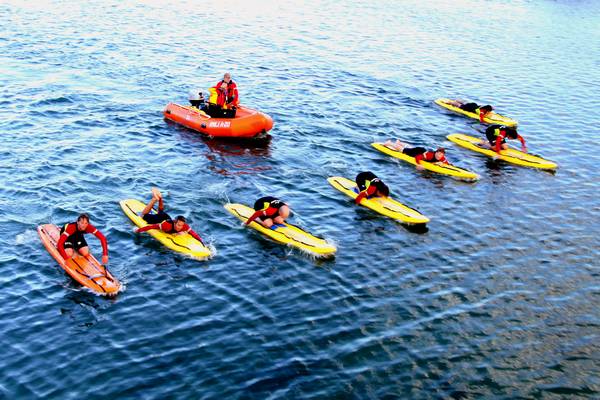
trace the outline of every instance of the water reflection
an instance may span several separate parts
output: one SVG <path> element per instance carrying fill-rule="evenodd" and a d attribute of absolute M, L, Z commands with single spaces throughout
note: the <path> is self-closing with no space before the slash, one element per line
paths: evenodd
<path fill-rule="evenodd" d="M 200 144 L 204 145 L 207 150 L 202 153 L 210 163 L 206 168 L 220 175 L 228 176 L 233 175 L 258 174 L 272 170 L 269 165 L 264 165 L 263 160 L 271 157 L 271 152 L 270 147 L 272 136 L 268 134 L 260 138 L 220 138 L 210 137 L 184 127 L 175 126 L 180 138 L 195 146 Z"/>

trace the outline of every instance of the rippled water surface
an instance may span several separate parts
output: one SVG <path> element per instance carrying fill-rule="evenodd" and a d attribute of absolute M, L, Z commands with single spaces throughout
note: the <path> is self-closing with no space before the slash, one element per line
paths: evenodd
<path fill-rule="evenodd" d="M 1 157 L 0 176 L 0 398 L 224 398 L 401 399 L 480 398 L 599 398 L 600 390 L 599 185 L 600 3 L 593 1 L 406 1 L 365 2 L 176 2 L 3 2 L 0 6 Z M 231 71 L 240 88 L 242 103 L 266 112 L 276 120 L 270 143 L 240 143 L 211 140 L 162 119 L 162 109 L 168 101 L 186 103 L 188 90 L 212 86 L 225 71 Z M 35 229 L 40 223 L 66 223 L 85 210 L 110 241 L 110 269 L 127 287 L 115 300 L 98 297 L 82 289 L 59 268 L 40 243 Z M 517 119 L 530 150 L 561 165 L 555 174 L 498 163 L 453 145 L 444 136 L 457 131 L 479 136 L 480 124 L 443 111 L 432 103 L 436 97 L 466 98 L 495 105 L 500 112 Z M 165 191 L 168 210 L 186 215 L 194 228 L 218 250 L 214 258 L 200 263 L 174 254 L 146 235 L 136 235 L 117 202 L 124 198 L 148 199 L 152 185 Z M 292 221 L 338 244 L 338 253 L 334 260 L 318 261 L 246 229 L 222 208 L 228 202 L 251 203 L 261 195 L 275 195 L 287 201 L 295 211 Z M 395 197 L 432 218 L 427 231 L 420 233 L 354 204 L 326 183 L 329 175 L 352 177 L 361 170 L 372 170 L 388 183 Z M 473 185 L 422 172 L 372 149 L 369 143 L 394 137 L 427 146 L 444 145 L 451 160 L 482 175 Z M 97 239 L 88 239 L 95 254 L 101 253 Z"/>

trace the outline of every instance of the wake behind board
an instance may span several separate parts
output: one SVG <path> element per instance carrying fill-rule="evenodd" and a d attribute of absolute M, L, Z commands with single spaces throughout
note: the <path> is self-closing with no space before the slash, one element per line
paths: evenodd
<path fill-rule="evenodd" d="M 360 204 L 373 210 L 383 215 L 407 224 L 425 224 L 431 220 L 416 210 L 405 205 L 389 197 L 374 197 L 369 199 L 363 199 Z M 353 199 L 358 196 L 356 183 L 348 178 L 337 177 L 329 177 L 328 181 L 332 186 Z"/>
<path fill-rule="evenodd" d="M 146 232 L 168 248 L 174 251 L 199 260 L 209 258 L 212 254 L 211 250 L 188 233 L 180 234 L 176 234 L 166 233 L 156 229 L 152 229 Z M 139 214 L 144 210 L 145 204 L 138 200 L 132 199 L 120 200 L 120 206 L 129 219 L 139 227 L 143 227 L 148 224 Z"/>
<path fill-rule="evenodd" d="M 294 225 L 287 223 L 278 226 L 274 229 L 267 228 L 255 221 L 247 225 L 274 240 L 280 243 L 292 246 L 309 253 L 317 257 L 332 257 L 337 250 L 335 246 L 323 239 L 315 236 Z M 256 211 L 254 209 L 242 204 L 230 203 L 224 205 L 225 209 L 244 222 Z"/>
<path fill-rule="evenodd" d="M 80 255 L 76 254 L 65 263 L 63 258 L 57 248 L 57 244 L 60 236 L 60 229 L 55 225 L 51 224 L 39 225 L 37 230 L 41 240 L 48 252 L 69 275 L 80 284 L 97 294 L 105 296 L 114 296 L 119 292 L 122 286 L 118 280 L 103 266 L 91 255 L 87 258 Z"/>
<path fill-rule="evenodd" d="M 479 115 L 475 113 L 463 110 L 449 103 L 453 100 L 441 98 L 434 101 L 436 104 L 444 108 L 459 114 L 475 119 L 479 121 Z M 518 122 L 515 120 L 501 115 L 494 112 L 490 112 L 484 119 L 484 122 L 488 124 L 498 124 L 508 126 L 517 126 Z"/>
<path fill-rule="evenodd" d="M 420 164 L 427 170 L 437 173 L 450 176 L 456 179 L 468 181 L 474 181 L 479 179 L 479 175 L 464 169 L 455 166 L 451 164 L 433 163 L 425 161 L 421 161 Z M 393 157 L 400 159 L 414 165 L 417 165 L 415 158 L 405 154 L 400 151 L 391 148 L 382 143 L 372 143 L 373 147 L 378 150 Z"/>
<path fill-rule="evenodd" d="M 549 161 L 537 156 L 533 155 L 514 149 L 501 150 L 499 155 L 496 151 L 481 146 L 482 139 L 459 133 L 457 134 L 451 134 L 447 136 L 448 140 L 452 141 L 460 146 L 485 155 L 489 157 L 496 158 L 517 165 L 534 168 L 548 170 L 554 170 L 559 167 L 556 163 Z"/>

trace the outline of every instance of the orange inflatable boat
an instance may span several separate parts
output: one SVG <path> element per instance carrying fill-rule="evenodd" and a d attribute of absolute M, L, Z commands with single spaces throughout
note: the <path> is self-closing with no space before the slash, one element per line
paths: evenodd
<path fill-rule="evenodd" d="M 253 109 L 242 106 L 238 106 L 235 118 L 212 118 L 196 108 L 191 106 L 184 106 L 173 103 L 169 103 L 164 110 L 164 117 L 169 120 L 173 121 L 189 128 L 210 136 L 217 137 L 228 137 L 251 138 L 263 135 L 273 127 L 273 121 L 271 117 L 263 113 Z"/>

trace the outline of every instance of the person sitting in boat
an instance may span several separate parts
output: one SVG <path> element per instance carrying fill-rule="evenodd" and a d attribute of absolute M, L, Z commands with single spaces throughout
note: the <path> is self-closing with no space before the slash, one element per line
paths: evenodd
<path fill-rule="evenodd" d="M 420 170 L 424 169 L 421 164 L 421 161 L 426 161 L 432 163 L 438 163 L 449 164 L 449 163 L 445 156 L 445 150 L 443 147 L 439 147 L 435 150 L 427 150 L 426 148 L 418 146 L 416 147 L 411 147 L 407 144 L 397 140 L 393 142 L 390 139 L 383 144 L 387 147 L 402 152 L 402 153 L 415 158 L 416 168 Z"/>
<path fill-rule="evenodd" d="M 515 127 L 509 127 L 502 125 L 491 125 L 485 130 L 486 137 L 489 143 L 490 148 L 491 148 L 499 154 L 502 149 L 506 150 L 509 146 L 505 143 L 507 138 L 512 139 L 518 139 L 521 143 L 521 147 L 523 152 L 527 152 L 525 141 L 523 137 L 519 135 Z M 485 146 L 489 144 L 484 142 Z"/>
<path fill-rule="evenodd" d="M 479 119 L 481 123 L 485 123 L 484 118 L 488 115 L 493 111 L 493 107 L 490 105 L 479 106 L 477 103 L 471 102 L 464 102 L 460 100 L 454 100 L 447 103 L 461 109 L 465 111 L 473 113 L 479 115 Z"/>
<path fill-rule="evenodd" d="M 157 229 L 165 233 L 178 234 L 183 234 L 188 233 L 193 237 L 202 243 L 203 242 L 200 236 L 186 223 L 186 219 L 182 216 L 177 216 L 173 221 L 171 218 L 164 210 L 164 204 L 162 195 L 158 189 L 154 188 L 152 190 L 153 196 L 142 212 L 141 217 L 149 224 L 143 227 L 135 229 L 135 233 L 142 233 L 152 229 Z M 153 207 L 158 200 L 158 212 L 153 212 Z"/>
<path fill-rule="evenodd" d="M 207 112 L 211 117 L 220 118 L 235 118 L 237 108 L 239 104 L 239 95 L 237 86 L 231 78 L 230 73 L 225 73 L 224 78 L 215 85 L 209 89 L 209 103 Z"/>
<path fill-rule="evenodd" d="M 231 79 L 231 73 L 225 73 L 223 79 L 214 86 L 223 93 L 225 98 L 225 105 L 229 108 L 237 108 L 239 104 L 239 95 L 236 83 Z"/>
<path fill-rule="evenodd" d="M 358 195 L 355 200 L 355 204 L 360 204 L 363 198 L 381 197 L 385 197 L 389 196 L 389 189 L 387 185 L 382 181 L 373 173 L 369 171 L 364 171 L 366 172 L 361 172 L 356 176 L 355 181 L 358 187 L 359 191 Z"/>
<path fill-rule="evenodd" d="M 89 214 L 83 213 L 78 216 L 76 222 L 68 223 L 63 226 L 60 231 L 60 237 L 56 247 L 65 261 L 73 257 L 75 251 L 79 252 L 83 257 L 88 258 L 90 255 L 88 245 L 84 237 L 85 234 L 94 234 L 100 241 L 103 249 L 102 264 L 108 264 L 108 247 L 106 238 L 99 230 L 89 223 Z"/>
<path fill-rule="evenodd" d="M 288 205 L 282 201 L 272 196 L 260 197 L 255 203 L 253 207 L 255 211 L 247 220 L 244 225 L 247 225 L 256 220 L 262 225 L 267 228 L 271 228 L 275 225 L 279 225 L 284 223 L 286 218 L 288 218 L 290 214 L 290 210 Z"/>

